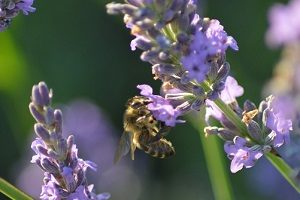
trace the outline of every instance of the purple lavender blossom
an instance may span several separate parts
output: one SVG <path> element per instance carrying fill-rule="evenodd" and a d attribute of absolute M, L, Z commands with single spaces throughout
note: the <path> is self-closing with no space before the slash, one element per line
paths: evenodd
<path fill-rule="evenodd" d="M 218 20 L 214 19 L 213 19 L 208 22 L 208 26 L 205 31 L 203 27 L 198 27 L 198 29 L 195 35 L 195 37 L 190 46 L 191 51 L 201 52 L 205 52 L 206 56 L 210 55 L 210 56 L 218 54 L 224 54 L 228 47 L 230 47 L 237 52 L 238 48 L 237 43 L 234 39 L 233 37 L 227 35 L 227 33 L 225 32 L 223 27 Z"/>
<path fill-rule="evenodd" d="M 225 84 L 225 88 L 221 91 L 220 96 L 221 99 L 227 104 L 229 104 L 235 102 L 237 97 L 239 97 L 243 95 L 244 91 L 243 87 L 239 85 L 238 84 L 237 80 L 231 76 L 228 76 L 226 79 Z"/>
<path fill-rule="evenodd" d="M 192 23 L 196 23 L 197 30 L 194 36 L 194 39 L 191 41 L 190 48 L 191 53 L 181 58 L 182 66 L 189 72 L 188 76 L 192 79 L 194 79 L 200 83 L 204 81 L 211 67 L 208 61 L 210 57 L 216 57 L 225 53 L 228 47 L 230 47 L 234 50 L 238 50 L 237 42 L 223 30 L 223 27 L 218 20 L 213 19 L 208 22 L 206 30 L 203 26 L 197 26 L 198 21 L 196 17 L 196 22 L 192 21 Z"/>
<path fill-rule="evenodd" d="M 246 146 L 246 142 L 247 143 L 245 139 L 238 136 L 234 138 L 233 142 L 226 142 L 224 145 L 224 149 L 230 159 L 232 159 L 230 169 L 232 173 L 235 173 L 240 170 L 244 167 L 249 168 L 253 167 L 255 163 L 263 154 L 261 151 L 255 150 L 252 149 Z"/>
<path fill-rule="evenodd" d="M 300 37 L 300 12 L 299 14 L 300 6 L 300 0 L 291 0 L 289 4 L 288 5 L 276 4 L 270 9 L 268 17 L 270 26 L 269 29 L 266 34 L 266 38 L 267 44 L 273 47 L 279 46 L 285 44 L 291 44 L 294 42 L 299 41 Z"/>
<path fill-rule="evenodd" d="M 211 19 L 208 27 L 206 31 L 205 32 L 206 38 L 207 38 L 210 45 L 207 47 L 209 47 L 208 52 L 209 55 L 215 55 L 219 53 L 225 53 L 225 52 L 229 46 L 230 47 L 234 50 L 237 51 L 239 50 L 237 43 L 233 37 L 232 36 L 228 36 L 226 32 L 225 33 L 224 28 L 217 19 Z"/>
<path fill-rule="evenodd" d="M 52 92 L 48 90 L 47 86 L 43 81 L 38 84 L 33 86 L 31 99 L 32 101 L 29 106 L 32 115 L 37 121 L 34 127 L 36 133 L 38 137 L 32 143 L 31 147 L 35 151 L 36 155 L 34 155 L 31 162 L 37 164 L 44 172 L 44 183 L 40 197 L 42 199 L 98 199 L 98 197 L 94 192 L 89 189 L 90 187 L 87 182 L 86 173 L 87 167 L 96 170 L 96 164 L 90 161 L 85 161 L 79 158 L 78 157 L 78 150 L 74 142 L 74 136 L 69 136 L 66 140 L 62 135 L 62 112 L 56 108 L 54 111 L 50 105 L 52 98 Z M 106 196 L 108 200 L 110 195 L 100 195 L 99 199 L 102 199 Z"/>
<path fill-rule="evenodd" d="M 181 61 L 184 67 L 188 72 L 188 77 L 191 79 L 193 79 L 201 83 L 202 82 L 206 79 L 206 76 L 210 69 L 210 67 L 207 63 L 206 59 L 207 55 L 202 53 L 193 53 L 183 57 Z"/>
<path fill-rule="evenodd" d="M 238 82 L 232 76 L 228 76 L 226 79 L 224 89 L 221 91 L 220 96 L 221 100 L 225 102 L 226 104 L 230 104 L 236 102 L 236 98 L 242 96 L 244 92 L 244 90 L 242 86 L 238 85 Z M 221 111 L 215 104 L 214 102 L 208 99 L 206 101 L 207 108 L 206 106 L 206 114 L 205 118 L 207 122 L 208 121 L 210 116 L 212 116 L 216 119 L 220 121 L 224 121 L 225 120 L 225 116 L 224 115 Z"/>
<path fill-rule="evenodd" d="M 172 106 L 168 100 L 158 95 L 154 95 L 152 94 L 153 92 L 152 88 L 148 85 L 138 85 L 137 88 L 141 90 L 140 94 L 150 99 L 151 103 L 148 104 L 148 109 L 152 111 L 153 115 L 156 119 L 164 122 L 168 126 L 175 126 L 177 122 L 178 123 L 182 123 L 184 121 L 180 120 L 177 120 L 177 117 L 181 115 L 181 111 L 177 109 Z"/>
<path fill-rule="evenodd" d="M 290 139 L 290 132 L 293 128 L 292 127 L 292 123 L 291 119 L 286 116 L 284 111 L 286 106 L 288 106 L 286 104 L 282 104 L 282 102 L 275 98 L 271 96 L 268 100 L 268 106 L 264 112 L 265 112 L 266 118 L 266 126 L 270 129 L 275 133 L 275 137 L 273 143 L 274 147 L 279 147 L 283 145 L 285 143 L 289 143 Z"/>
<path fill-rule="evenodd" d="M 14 17 L 18 15 L 20 11 L 24 12 L 22 13 L 28 16 L 29 12 L 34 12 L 35 10 L 36 9 L 32 7 L 33 1 L 34 0 L 17 0 L 19 1 L 7 0 L 8 1 L 1 0 L 0 3 L 0 32 L 5 30 L 9 25 Z"/>

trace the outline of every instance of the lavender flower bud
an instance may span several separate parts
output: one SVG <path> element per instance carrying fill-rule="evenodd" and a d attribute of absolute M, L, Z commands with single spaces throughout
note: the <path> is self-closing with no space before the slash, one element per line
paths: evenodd
<path fill-rule="evenodd" d="M 197 99 L 192 103 L 191 108 L 191 109 L 196 111 L 200 111 L 200 110 L 202 106 L 203 104 L 204 106 L 204 100 L 202 99 Z"/>
<path fill-rule="evenodd" d="M 49 139 L 51 144 L 53 144 L 57 145 L 58 140 L 60 137 L 55 133 L 57 132 L 52 131 L 50 133 L 49 131 L 50 138 L 51 139 Z"/>
<path fill-rule="evenodd" d="M 149 50 L 152 48 L 152 44 L 151 41 L 147 40 L 146 38 L 140 37 L 136 37 L 133 41 L 132 39 L 131 45 L 131 49 L 133 50 L 137 49 L 135 48 L 137 47 L 142 50 L 145 51 Z"/>
<path fill-rule="evenodd" d="M 161 75 L 168 75 L 170 76 L 177 73 L 178 72 L 178 68 L 177 70 L 176 66 L 169 64 L 156 64 L 152 66 L 152 73 L 156 75 L 154 76 L 161 77 Z"/>
<path fill-rule="evenodd" d="M 219 66 L 218 63 L 214 62 L 212 64 L 211 62 L 210 69 L 210 70 L 207 76 L 208 76 L 209 80 L 212 82 L 216 80 L 218 75 Z"/>
<path fill-rule="evenodd" d="M 218 127 L 214 126 L 215 127 L 209 126 L 208 126 L 204 128 L 204 132 L 206 136 L 211 135 L 217 135 L 218 133 Z"/>
<path fill-rule="evenodd" d="M 132 5 L 137 7 L 141 7 L 142 6 L 142 2 L 139 0 L 127 0 L 125 1 Z"/>
<path fill-rule="evenodd" d="M 159 56 L 159 59 L 163 61 L 167 61 L 169 58 L 169 57 L 168 53 L 164 52 L 160 52 L 158 58 Z"/>
<path fill-rule="evenodd" d="M 54 112 L 54 117 L 56 126 L 55 128 L 55 132 L 58 133 L 62 133 L 62 122 L 63 124 L 62 119 L 63 118 L 61 110 L 57 109 L 55 109 Z"/>
<path fill-rule="evenodd" d="M 169 38 L 168 40 L 165 36 L 161 35 L 158 35 L 156 38 L 156 40 L 161 49 L 164 49 L 169 48 L 171 44 Z"/>
<path fill-rule="evenodd" d="M 148 62 L 157 58 L 159 53 L 158 52 L 149 50 L 150 51 L 146 51 L 141 54 L 141 60 L 146 61 L 144 62 Z"/>
<path fill-rule="evenodd" d="M 44 170 L 52 174 L 59 174 L 59 171 L 57 167 L 53 162 L 49 161 L 49 159 L 45 158 L 46 159 L 42 159 L 41 164 Z"/>
<path fill-rule="evenodd" d="M 76 187 L 77 187 L 76 182 L 73 176 L 73 170 L 71 168 L 67 167 L 63 167 L 63 169 L 62 176 L 63 176 L 67 191 L 71 192 L 75 191 Z"/>
<path fill-rule="evenodd" d="M 193 93 L 194 95 L 199 97 L 200 96 L 204 96 L 205 93 L 202 87 L 197 86 L 193 86 Z"/>
<path fill-rule="evenodd" d="M 218 74 L 216 78 L 216 81 L 223 80 L 227 77 L 230 71 L 230 64 L 227 62 L 225 62 L 220 68 L 218 71 Z"/>
<path fill-rule="evenodd" d="M 187 72 L 183 74 L 182 75 L 180 81 L 180 83 L 184 85 L 189 83 L 190 79 L 188 73 Z"/>
<path fill-rule="evenodd" d="M 218 131 L 218 136 L 224 140 L 227 141 L 233 141 L 234 139 L 237 135 L 235 132 L 228 129 L 219 128 Z"/>
<path fill-rule="evenodd" d="M 36 85 L 34 85 L 32 89 L 32 97 L 31 95 L 32 101 L 33 103 L 38 106 L 43 106 L 44 104 L 43 98 L 42 97 L 40 93 L 39 87 Z"/>
<path fill-rule="evenodd" d="M 39 111 L 37 109 L 33 102 L 32 101 L 29 105 L 29 108 L 30 112 L 36 121 L 41 123 L 45 123 L 45 118 L 43 114 Z"/>
<path fill-rule="evenodd" d="M 262 142 L 263 140 L 263 135 L 260 127 L 258 123 L 252 120 L 247 126 L 247 128 L 249 135 L 257 141 Z"/>
<path fill-rule="evenodd" d="M 106 5 L 108 15 L 109 14 L 114 14 L 112 15 L 119 14 L 126 14 L 130 15 L 134 14 L 135 10 L 136 12 L 136 7 L 126 4 L 112 3 L 110 3 Z"/>
<path fill-rule="evenodd" d="M 164 20 L 162 21 L 168 22 L 172 20 L 176 14 L 177 13 L 171 10 L 169 10 L 165 13 L 164 14 L 164 15 L 162 19 Z"/>
<path fill-rule="evenodd" d="M 37 149 L 39 153 L 47 157 L 49 156 L 48 151 L 48 150 L 41 145 L 37 145 Z"/>
<path fill-rule="evenodd" d="M 68 152 L 71 152 L 72 146 L 73 148 L 74 141 L 74 137 L 75 136 L 71 135 L 69 137 L 68 135 L 67 142 L 67 146 Z"/>
<path fill-rule="evenodd" d="M 54 117 L 54 110 L 50 107 L 46 107 L 45 112 L 45 114 L 46 124 L 51 125 L 55 122 Z"/>
<path fill-rule="evenodd" d="M 34 126 L 35 134 L 36 132 L 37 136 L 39 136 L 44 142 L 49 144 L 50 142 L 50 136 L 48 130 L 45 129 L 47 128 L 44 128 L 42 124 L 36 123 Z"/>
<path fill-rule="evenodd" d="M 252 102 L 248 100 L 247 99 L 244 103 L 244 104 L 243 108 L 245 112 L 249 112 L 253 110 L 256 110 L 257 109 L 256 105 Z"/>
<path fill-rule="evenodd" d="M 186 44 L 190 39 L 188 35 L 186 33 L 182 32 L 183 33 L 179 33 L 177 36 L 177 39 L 179 43 L 184 44 Z"/>
<path fill-rule="evenodd" d="M 38 85 L 41 98 L 43 102 L 43 105 L 47 105 L 46 106 L 50 104 L 50 101 L 52 97 L 52 92 L 49 92 L 49 90 L 46 84 L 44 83 L 46 82 L 40 82 Z"/>
<path fill-rule="evenodd" d="M 49 156 L 49 158 L 52 158 L 54 160 L 60 160 L 60 155 L 57 154 L 59 153 L 56 153 L 53 149 L 49 149 L 47 152 Z"/>

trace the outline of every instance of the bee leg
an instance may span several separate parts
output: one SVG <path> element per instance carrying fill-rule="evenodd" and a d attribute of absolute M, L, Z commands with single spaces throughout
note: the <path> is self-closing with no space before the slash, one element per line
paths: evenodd
<path fill-rule="evenodd" d="M 136 143 L 137 143 L 134 137 L 134 134 L 130 134 L 130 141 L 132 141 L 130 145 L 131 153 L 131 159 L 134 160 L 134 153 L 136 149 Z"/>

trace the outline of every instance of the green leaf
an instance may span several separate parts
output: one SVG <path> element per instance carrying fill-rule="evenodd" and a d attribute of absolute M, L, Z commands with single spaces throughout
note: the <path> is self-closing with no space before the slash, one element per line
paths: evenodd
<path fill-rule="evenodd" d="M 299 193 L 300 193 L 300 189 L 299 185 L 295 180 L 293 176 L 294 175 L 294 171 L 283 159 L 276 155 L 270 152 L 265 154 L 266 157 L 271 163 L 282 175 L 289 183 L 290 185 L 294 187 L 295 190 Z"/>
<path fill-rule="evenodd" d="M 33 198 L 23 192 L 6 181 L 2 178 L 0 176 L 0 192 L 7 196 L 8 197 L 12 199 L 21 200 L 19 199 L 26 200 L 33 200 Z"/>

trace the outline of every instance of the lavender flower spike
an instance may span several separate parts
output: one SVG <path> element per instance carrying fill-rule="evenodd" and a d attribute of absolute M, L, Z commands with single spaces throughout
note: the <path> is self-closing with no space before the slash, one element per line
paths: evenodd
<path fill-rule="evenodd" d="M 31 113 L 37 122 L 34 127 L 35 132 L 38 137 L 33 141 L 31 147 L 36 154 L 32 158 L 31 162 L 37 164 L 44 172 L 44 183 L 40 197 L 42 199 L 48 199 L 59 200 L 64 199 L 69 200 L 73 199 L 88 200 L 105 200 L 110 198 L 110 194 L 106 193 L 96 195 L 93 190 L 93 185 L 88 185 L 86 174 L 86 170 L 89 168 L 96 170 L 96 164 L 90 161 L 86 161 L 78 157 L 78 150 L 75 145 L 73 136 L 69 136 L 67 139 L 62 136 L 62 113 L 60 110 L 51 108 L 52 92 L 43 81 L 36 85 L 34 85 L 32 91 L 31 102 L 29 106 Z"/>
<path fill-rule="evenodd" d="M 24 12 L 22 13 L 28 16 L 29 12 L 33 12 L 36 10 L 32 6 L 34 0 L 0 0 L 0 32 L 5 30 L 10 24 L 13 18 L 18 15 L 20 11 Z"/>

